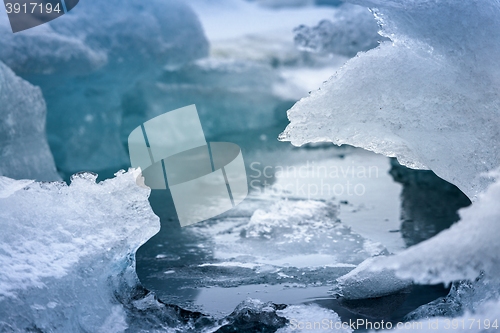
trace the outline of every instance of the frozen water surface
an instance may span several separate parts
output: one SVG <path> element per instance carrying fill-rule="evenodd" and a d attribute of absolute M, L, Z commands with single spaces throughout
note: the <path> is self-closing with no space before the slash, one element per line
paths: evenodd
<path fill-rule="evenodd" d="M 248 297 L 285 304 L 315 303 L 342 314 L 343 318 L 364 318 L 367 308 L 378 309 L 396 301 L 390 299 L 377 305 L 365 305 L 362 300 L 345 304 L 335 299 L 338 288 L 337 279 L 349 272 L 366 259 L 374 256 L 400 252 L 409 244 L 417 243 L 436 234 L 444 223 L 448 226 L 457 220 L 452 213 L 425 222 L 435 230 L 402 234 L 401 229 L 402 217 L 412 215 L 414 210 L 402 215 L 403 201 L 414 202 L 414 197 L 403 198 L 404 189 L 403 174 L 396 183 L 390 173 L 394 168 L 386 157 L 350 147 L 317 146 L 304 149 L 283 146 L 278 142 L 263 139 L 279 132 L 279 127 L 251 132 L 253 140 L 248 140 L 248 136 L 226 135 L 222 139 L 240 144 L 243 149 L 252 193 L 244 202 L 230 212 L 208 221 L 184 228 L 179 228 L 170 198 L 164 193 L 153 191 L 150 200 L 154 210 L 162 222 L 162 230 L 138 251 L 138 276 L 147 288 L 155 291 L 162 300 L 218 317 L 224 317 Z M 378 297 L 401 293 L 397 304 L 405 304 L 406 312 L 394 315 L 402 317 L 420 305 L 446 294 L 445 289 L 437 287 L 413 292 L 408 282 L 396 288 L 390 280 L 383 287 L 380 283 L 387 277 L 375 274 L 373 278 L 368 275 L 365 280 L 372 292 L 359 298 Z M 365 190 L 362 195 L 349 195 L 345 187 L 345 193 L 311 192 L 309 198 L 300 185 L 322 183 L 331 185 L 351 183 L 364 185 Z M 441 204 L 459 208 L 452 200 L 457 191 L 452 194 L 441 193 Z M 432 188 L 417 188 L 423 195 L 436 191 Z M 352 174 L 352 170 L 367 172 L 372 166 L 372 177 L 359 173 Z M 428 183 L 441 181 L 436 177 L 428 174 Z M 412 171 L 402 167 L 409 173 L 431 173 L 428 171 Z M 437 213 L 435 208 L 429 207 L 430 215 Z M 323 172 L 325 166 L 330 167 L 328 175 Z M 375 312 L 374 317 L 388 315 Z"/>

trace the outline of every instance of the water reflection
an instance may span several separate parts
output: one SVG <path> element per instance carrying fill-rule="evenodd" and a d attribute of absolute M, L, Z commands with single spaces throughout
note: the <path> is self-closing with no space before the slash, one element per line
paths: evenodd
<path fill-rule="evenodd" d="M 431 171 L 425 170 L 415 170 L 409 169 L 399 164 L 396 159 L 391 159 L 391 168 L 390 173 L 395 181 L 403 185 L 403 189 L 401 195 L 401 233 L 405 242 L 408 247 L 416 244 L 432 237 L 441 231 L 450 227 L 451 225 L 459 220 L 458 209 L 469 206 L 472 202 L 457 187 L 443 180 L 437 176 Z"/>

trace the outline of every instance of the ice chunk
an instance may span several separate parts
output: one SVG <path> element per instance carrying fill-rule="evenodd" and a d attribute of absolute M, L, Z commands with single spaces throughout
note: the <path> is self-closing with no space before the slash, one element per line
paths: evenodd
<path fill-rule="evenodd" d="M 295 29 L 295 43 L 301 49 L 313 52 L 344 55 L 350 57 L 354 56 L 361 51 L 366 51 L 379 45 L 379 41 L 387 39 L 378 34 L 379 28 L 373 16 L 368 9 L 360 6 L 345 4 L 338 9 L 331 20 L 322 20 L 316 27 L 310 27 L 302 25 Z"/>
<path fill-rule="evenodd" d="M 18 179 L 34 179 L 43 181 L 61 179 L 57 173 L 53 158 L 48 145 L 45 133 L 45 126 L 46 106 L 40 90 L 17 76 L 6 66 L 0 62 L 0 175 Z"/>
<path fill-rule="evenodd" d="M 500 163 L 500 151 L 498 147 L 500 140 L 500 101 L 498 97 L 500 72 L 496 55 L 500 54 L 500 36 L 494 32 L 500 30 L 500 8 L 496 2 L 408 1 L 398 0 L 389 2 L 360 0 L 356 4 L 372 6 L 382 28 L 382 34 L 392 40 L 351 60 L 317 91 L 297 103 L 288 113 L 290 124 L 279 138 L 300 146 L 308 142 L 329 141 L 339 145 L 349 144 L 397 158 L 402 164 L 414 168 L 428 168 L 444 179 L 456 185 L 472 199 L 492 181 L 481 177 L 480 173 L 496 168 Z"/>
<path fill-rule="evenodd" d="M 486 192 L 481 194 L 473 205 L 460 211 L 461 221 L 431 239 L 414 246 L 401 253 L 391 257 L 382 258 L 375 264 L 371 266 L 371 270 L 382 270 L 393 269 L 398 277 L 413 280 L 420 283 L 446 283 L 462 280 L 466 280 L 454 284 L 448 296 L 425 305 L 408 315 L 408 319 L 413 320 L 438 316 L 454 316 L 463 315 L 467 318 L 467 311 L 475 311 L 478 319 L 483 318 L 485 311 L 478 312 L 482 305 L 492 301 L 497 301 L 499 297 L 498 288 L 500 284 L 499 275 L 498 254 L 500 250 L 496 236 L 499 231 L 500 212 L 497 207 L 500 199 L 500 180 L 488 187 Z M 498 171 L 491 176 L 498 177 Z"/>
<path fill-rule="evenodd" d="M 145 3 L 139 0 L 123 2 L 118 0 L 104 1 L 81 1 L 70 13 L 54 21 L 14 35 L 10 33 L 0 41 L 0 59 L 6 62 L 19 74 L 29 81 L 41 87 L 48 106 L 47 126 L 48 138 L 57 166 L 67 176 L 81 170 L 102 171 L 104 177 L 110 176 L 117 170 L 128 165 L 128 158 L 120 137 L 123 97 L 126 92 L 135 89 L 136 83 L 142 80 L 151 81 L 157 77 L 164 66 L 178 66 L 208 54 L 208 44 L 196 16 L 184 2 L 155 0 Z M 0 15 L 0 25 L 5 29 L 7 16 Z"/>
<path fill-rule="evenodd" d="M 59 19 L 16 34 L 11 34 L 7 17 L 0 17 L 0 31 L 5 32 L 5 37 L 1 42 L 2 48 L 0 52 L 0 58 L 16 71 L 32 74 L 44 74 L 57 73 L 66 75 L 75 73 L 84 74 L 104 65 L 113 65 L 126 69 L 127 63 L 137 65 L 146 60 L 155 65 L 166 65 L 181 64 L 206 54 L 208 45 L 195 14 L 181 1 L 173 0 L 165 1 L 157 0 L 149 1 L 147 5 L 137 0 L 130 1 L 125 5 L 117 0 L 103 2 L 95 1 L 80 2 L 78 7 Z"/>
<path fill-rule="evenodd" d="M 195 231 L 213 235 L 216 246 L 215 253 L 218 259 L 233 260 L 238 257 L 262 264 L 301 268 L 312 267 L 333 267 L 337 264 L 358 264 L 367 258 L 375 254 L 386 253 L 385 249 L 379 244 L 370 253 L 365 245 L 372 242 L 360 236 L 341 223 L 337 218 L 337 206 L 331 201 L 327 202 L 311 200 L 279 200 L 269 208 L 256 210 L 248 223 L 241 225 L 241 221 L 229 219 L 223 223 L 216 229 L 208 225 L 200 225 L 196 227 Z M 234 243 L 234 236 L 240 239 Z"/>
<path fill-rule="evenodd" d="M 208 46 L 200 24 L 196 16 L 184 2 L 176 0 L 163 1 L 159 0 L 150 1 L 146 4 L 139 0 L 129 1 L 125 4 L 118 0 L 111 0 L 104 2 L 94 0 L 80 3 L 77 8 L 62 18 L 48 23 L 58 34 L 74 36 L 82 40 L 93 49 L 104 50 L 108 56 L 108 64 L 126 68 L 127 63 L 137 65 L 141 62 L 148 60 L 151 65 L 166 65 L 183 64 L 187 61 L 206 55 Z M 141 70 L 153 69 L 146 66 Z"/>
<path fill-rule="evenodd" d="M 349 325 L 342 321 L 338 314 L 331 310 L 319 307 L 319 306 L 313 304 L 311 305 L 293 305 L 277 312 L 289 320 L 287 325 L 277 330 L 276 333 L 307 332 L 326 332 L 324 331 L 335 333 L 350 333 L 354 331 Z"/>
<path fill-rule="evenodd" d="M 94 70 L 104 65 L 108 59 L 106 52 L 104 50 L 94 48 L 86 43 L 82 39 L 72 35 L 58 33 L 52 28 L 50 24 L 44 24 L 17 34 L 13 34 L 6 16 L 2 15 L 0 18 L 0 33 L 2 36 L 0 51 L 0 59 L 17 73 L 21 75 L 26 74 L 44 74 L 44 75 L 56 73 L 75 74 L 85 74 Z"/>
<path fill-rule="evenodd" d="M 500 233 L 500 212 L 497 205 L 500 200 L 500 180 L 489 187 L 485 193 L 481 194 L 473 205 L 460 211 L 461 221 L 434 237 L 410 248 L 394 256 L 388 257 L 373 266 L 377 269 L 394 269 L 399 277 L 411 279 L 420 283 L 448 283 L 463 279 L 474 280 L 482 271 L 489 278 L 498 277 L 500 272 L 500 267 L 498 263 L 498 253 L 500 253 L 500 244 L 496 236 Z"/>
<path fill-rule="evenodd" d="M 255 332 L 274 331 L 278 328 L 285 326 L 287 320 L 285 317 L 278 315 L 279 310 L 286 308 L 286 305 L 282 304 L 264 303 L 255 299 L 247 299 L 247 300 L 238 305 L 234 311 L 225 319 L 229 322 L 221 326 L 218 331 L 223 332 L 235 332 L 242 331 Z"/>
<path fill-rule="evenodd" d="M 489 332 L 496 330 L 500 327 L 499 319 L 500 315 L 500 302 L 496 301 L 490 301 L 478 306 L 475 312 L 468 311 L 464 315 L 451 319 L 443 316 L 425 320 L 417 321 L 412 321 L 405 323 L 393 330 L 387 330 L 381 332 L 407 332 L 410 330 L 429 333 L 446 331 L 461 332 L 476 333 Z"/>
<path fill-rule="evenodd" d="M 489 278 L 483 274 L 474 281 L 460 281 L 453 283 L 449 293 L 446 297 L 439 298 L 427 304 L 421 306 L 404 317 L 408 320 L 420 320 L 426 318 L 443 316 L 450 317 L 455 317 L 463 315 L 468 311 L 475 311 L 482 306 L 482 304 L 497 300 L 499 299 L 500 281 L 495 277 Z"/>
<path fill-rule="evenodd" d="M 460 211 L 461 221 L 449 229 L 442 232 L 433 238 L 417 245 L 395 256 L 383 258 L 370 268 L 378 270 L 394 269 L 397 276 L 404 278 L 408 278 L 421 283 L 455 282 L 447 296 L 420 307 L 406 317 L 410 320 L 421 320 L 425 318 L 446 316 L 451 317 L 460 316 L 456 320 L 473 317 L 467 312 L 473 312 L 477 320 L 490 319 L 491 309 L 486 308 L 486 304 L 494 304 L 493 308 L 497 317 L 499 312 L 497 303 L 500 296 L 498 292 L 500 284 L 498 258 L 499 246 L 496 237 L 499 231 L 500 212 L 497 207 L 500 199 L 500 180 L 489 187 L 487 191 L 479 196 L 477 201 L 471 206 Z M 477 325 L 472 329 L 481 331 Z M 498 177 L 498 172 L 491 174 Z"/>
<path fill-rule="evenodd" d="M 135 250 L 159 230 L 159 220 L 153 213 L 147 201 L 149 190 L 136 186 L 137 170 L 126 173 L 119 173 L 116 178 L 97 184 L 95 175 L 87 174 L 74 175 L 70 186 L 63 183 L 36 183 L 28 184 L 24 181 L 13 181 L 4 177 L 0 178 L 0 193 L 6 194 L 0 200 L 0 218 L 2 225 L 0 236 L 0 264 L 3 268 L 0 274 L 0 331 L 28 331 L 34 329 L 55 332 L 122 332 L 126 327 L 130 304 L 124 301 L 134 297 L 134 292 L 139 284 L 135 271 Z"/>
<path fill-rule="evenodd" d="M 412 284 L 411 280 L 406 280 L 397 278 L 392 270 L 384 270 L 380 272 L 374 272 L 370 270 L 370 267 L 375 264 L 382 257 L 376 257 L 372 258 L 369 258 L 356 267 L 356 268 L 347 274 L 337 279 L 338 285 L 336 288 L 338 295 L 346 299 L 351 300 L 382 297 L 403 291 L 411 286 Z"/>
<path fill-rule="evenodd" d="M 116 178 L 96 184 L 96 175 L 87 173 L 74 175 L 70 186 L 62 182 L 42 183 L 0 177 L 0 219 L 2 223 L 2 232 L 0 236 L 0 264 L 3 268 L 0 274 L 0 332 L 15 332 L 40 331 L 47 332 L 137 332 L 194 331 L 209 330 L 224 324 L 197 312 L 187 311 L 177 306 L 163 303 L 140 285 L 135 270 L 135 250 L 160 230 L 159 218 L 154 215 L 148 201 L 149 189 L 137 186 L 138 169 L 126 173 L 118 172 Z M 235 321 L 240 320 L 246 312 L 242 311 L 230 319 Z"/>

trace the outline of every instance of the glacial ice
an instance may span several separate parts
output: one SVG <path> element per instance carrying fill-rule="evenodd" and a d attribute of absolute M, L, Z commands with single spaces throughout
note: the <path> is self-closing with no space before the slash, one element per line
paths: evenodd
<path fill-rule="evenodd" d="M 356 268 L 347 274 L 337 279 L 338 285 L 335 289 L 337 290 L 339 295 L 345 299 L 351 300 L 382 297 L 383 296 L 391 295 L 409 288 L 412 284 L 411 280 L 398 278 L 393 271 L 388 269 L 374 273 L 370 269 L 381 257 L 373 257 L 367 259 L 356 267 Z"/>
<path fill-rule="evenodd" d="M 127 327 L 124 305 L 120 303 L 120 298 L 132 297 L 138 282 L 135 272 L 135 250 L 159 230 L 159 220 L 153 213 L 147 201 L 149 190 L 138 187 L 135 182 L 138 172 L 119 173 L 115 179 L 95 184 L 96 175 L 82 174 L 73 176 L 71 185 L 60 183 L 28 183 L 24 181 L 14 181 L 1 176 L 0 219 L 2 223 L 2 232 L 0 236 L 0 263 L 3 269 L 0 275 L 0 331 L 27 331 L 35 329 L 54 332 L 102 331 L 117 332 Z"/>
<path fill-rule="evenodd" d="M 496 277 L 492 279 L 487 277 L 482 273 L 479 277 L 472 281 L 466 280 L 457 281 L 452 284 L 450 291 L 445 297 L 441 297 L 431 302 L 421 306 L 405 316 L 406 320 L 421 320 L 427 318 L 444 316 L 452 318 L 462 316 L 468 312 L 476 311 L 481 308 L 483 304 L 492 303 L 500 299 L 499 290 L 500 283 Z"/>
<path fill-rule="evenodd" d="M 337 9 L 332 20 L 322 20 L 317 26 L 313 27 L 302 25 L 295 29 L 295 42 L 299 49 L 320 53 L 344 55 L 351 58 L 361 51 L 367 51 L 379 45 L 379 42 L 387 39 L 378 34 L 379 28 L 372 15 L 367 8 L 348 4 L 345 4 Z"/>
<path fill-rule="evenodd" d="M 93 71 L 104 65 L 109 60 L 105 51 L 88 45 L 83 39 L 71 35 L 59 33 L 53 29 L 50 24 L 43 24 L 33 29 L 29 29 L 17 34 L 13 34 L 8 20 L 6 15 L 0 15 L 0 33 L 2 36 L 0 51 L 0 59 L 19 75 L 34 74 L 47 75 L 57 73 L 73 74 L 77 75 L 85 74 Z"/>
<path fill-rule="evenodd" d="M 46 106 L 39 88 L 33 86 L 17 76 L 6 66 L 0 62 L 0 176 L 4 176 L 19 179 L 33 179 L 44 181 L 60 179 L 55 167 L 54 160 L 47 142 L 45 131 Z"/>
<path fill-rule="evenodd" d="M 406 320 L 423 322 L 424 326 L 429 325 L 426 319 L 431 318 L 431 322 L 437 320 L 444 324 L 446 318 L 455 318 L 458 322 L 464 320 L 470 324 L 469 319 L 474 318 L 484 324 L 485 318 L 492 322 L 500 316 L 499 296 L 498 291 L 500 286 L 498 256 L 500 250 L 496 236 L 499 231 L 500 214 L 498 208 L 498 203 L 500 199 L 500 187 L 499 172 L 495 171 L 488 176 L 498 179 L 485 192 L 480 194 L 476 202 L 471 206 L 460 210 L 461 221 L 432 238 L 393 256 L 381 257 L 365 268 L 364 272 L 373 276 L 392 270 L 397 278 L 424 284 L 453 283 L 451 290 L 447 296 L 420 307 L 408 315 Z M 485 327 L 479 328 L 476 322 L 476 326 L 472 326 L 471 331 L 480 333 Z"/>
<path fill-rule="evenodd" d="M 341 323 L 342 323 L 340 316 L 334 312 L 334 311 L 322 308 L 316 305 L 294 305 L 278 311 L 278 314 L 283 316 L 289 320 L 288 325 L 277 330 L 276 333 L 290 333 L 294 332 L 299 333 L 313 332 L 318 333 L 326 331 L 334 333 L 352 333 L 353 331 L 350 327 L 346 326 L 342 327 Z M 323 327 L 314 326 L 315 321 L 317 323 L 323 323 Z M 324 325 L 325 321 L 329 323 L 326 330 Z"/>
<path fill-rule="evenodd" d="M 481 2 L 471 1 L 404 1 L 352 0 L 357 4 L 371 7 L 382 29 L 381 34 L 392 41 L 383 43 L 377 48 L 361 54 L 351 60 L 317 91 L 297 103 L 288 113 L 290 123 L 279 138 L 295 145 L 302 145 L 309 142 L 329 142 L 352 145 L 397 158 L 403 164 L 412 168 L 431 169 L 440 177 L 456 185 L 472 199 L 493 181 L 479 175 L 500 166 L 499 144 L 500 140 L 500 100 L 498 96 L 500 70 L 497 59 L 500 52 L 500 37 L 496 32 L 500 30 L 500 4 L 496 1 Z"/>
<path fill-rule="evenodd" d="M 83 1 L 69 13 L 58 19 L 27 31 L 14 34 L 8 31 L 7 15 L 0 15 L 0 29 L 7 37 L 0 40 L 0 59 L 6 63 L 19 75 L 42 89 L 48 107 L 47 124 L 48 139 L 58 168 L 67 176 L 82 170 L 102 171 L 106 177 L 129 163 L 126 151 L 120 138 L 123 98 L 124 94 L 135 89 L 137 82 L 156 79 L 164 66 L 178 66 L 208 54 L 208 44 L 196 16 L 185 3 L 178 1 L 126 1 L 113 0 L 109 1 Z"/>
<path fill-rule="evenodd" d="M 483 193 L 478 196 L 478 200 L 472 205 L 459 211 L 461 220 L 453 226 L 428 240 L 411 247 L 395 256 L 391 256 L 377 263 L 376 267 L 382 267 L 396 270 L 398 276 L 402 278 L 410 278 L 419 283 L 448 283 L 462 279 L 473 280 L 482 272 L 488 277 L 494 277 L 499 275 L 500 269 L 498 262 L 498 253 L 500 253 L 500 245 L 496 237 L 500 231 L 500 212 L 497 205 L 500 200 L 500 181 L 496 181 Z M 499 173 L 490 173 L 490 177 L 499 178 Z"/>
<path fill-rule="evenodd" d="M 456 332 L 480 333 L 489 332 L 497 330 L 493 325 L 500 326 L 499 320 L 500 314 L 500 302 L 496 301 L 491 301 L 483 303 L 477 307 L 475 312 L 467 311 L 464 315 L 451 319 L 447 317 L 440 316 L 416 322 L 417 321 L 407 322 L 407 328 L 401 328 L 393 330 L 382 331 L 384 332 L 408 332 L 410 328 L 414 328 L 415 331 L 426 333 L 449 331 Z"/>

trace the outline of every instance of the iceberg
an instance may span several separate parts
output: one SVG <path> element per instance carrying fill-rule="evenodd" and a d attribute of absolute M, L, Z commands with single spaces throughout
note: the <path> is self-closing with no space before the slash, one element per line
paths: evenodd
<path fill-rule="evenodd" d="M 382 297 L 404 291 L 412 285 L 411 279 L 399 279 L 392 270 L 387 269 L 380 272 L 375 272 L 371 271 L 371 267 L 377 263 L 382 257 L 379 256 L 366 259 L 353 270 L 341 277 L 337 279 L 338 285 L 335 289 L 336 293 L 343 298 L 349 300 L 353 300 Z"/>
<path fill-rule="evenodd" d="M 58 73 L 62 73 L 80 75 L 91 72 L 105 65 L 108 60 L 106 52 L 100 49 L 94 48 L 82 39 L 72 35 L 59 33 L 52 28 L 51 24 L 44 24 L 13 35 L 8 19 L 3 14 L 0 18 L 0 33 L 2 36 L 0 52 L 0 58 L 6 65 L 12 69 L 19 75 L 37 74 L 46 75 Z"/>
<path fill-rule="evenodd" d="M 114 1 L 84 1 L 63 17 L 27 31 L 14 34 L 8 31 L 7 16 L 0 16 L 0 28 L 8 36 L 0 41 L 0 59 L 6 63 L 19 75 L 33 84 L 40 86 L 46 100 L 48 109 L 47 122 L 48 139 L 58 168 L 67 177 L 75 172 L 86 171 L 102 172 L 102 177 L 111 176 L 115 171 L 128 165 L 128 157 L 120 137 L 122 119 L 123 97 L 127 92 L 134 90 L 137 82 L 153 80 L 160 74 L 164 66 L 178 66 L 208 54 L 208 44 L 196 16 L 185 3 L 178 1 L 149 1 L 145 3 L 138 0 L 124 2 Z"/>
<path fill-rule="evenodd" d="M 445 317 L 439 317 L 431 318 L 417 322 L 415 321 L 408 322 L 394 330 L 388 330 L 383 332 L 408 332 L 409 328 L 423 332 L 429 333 L 439 331 L 467 332 L 476 333 L 490 332 L 493 330 L 497 330 L 500 325 L 498 320 L 500 313 L 500 302 L 487 302 L 477 307 L 477 312 L 475 313 L 469 311 L 463 315 L 452 319 Z"/>
<path fill-rule="evenodd" d="M 482 271 L 489 278 L 499 276 L 500 268 L 498 264 L 498 253 L 500 253 L 500 245 L 497 240 L 497 235 L 500 231 L 498 203 L 500 199 L 500 181 L 496 181 L 484 193 L 480 194 L 477 201 L 469 207 L 462 209 L 459 213 L 462 220 L 428 240 L 411 247 L 395 256 L 386 257 L 375 266 L 387 268 L 395 270 L 400 278 L 409 278 L 418 283 L 449 283 L 461 280 L 473 280 L 479 277 Z M 498 179 L 499 175 L 496 171 L 489 176 Z"/>
<path fill-rule="evenodd" d="M 33 86 L 16 75 L 6 66 L 0 62 L 0 176 L 4 176 L 19 179 L 33 179 L 41 181 L 58 180 L 60 179 L 55 167 L 54 160 L 49 147 L 45 133 L 45 127 L 46 105 L 39 88 Z"/>
<path fill-rule="evenodd" d="M 323 332 L 325 331 L 335 333 L 352 333 L 354 330 L 343 322 L 338 314 L 331 310 L 323 308 L 312 303 L 311 305 L 293 305 L 281 310 L 277 311 L 279 315 L 282 315 L 289 320 L 286 326 L 277 330 L 276 333 L 287 333 L 300 332 L 304 333 L 309 332 Z M 318 325 L 319 322 L 322 325 Z"/>
<path fill-rule="evenodd" d="M 481 173 L 493 170 L 500 165 L 499 143 L 500 139 L 500 101 L 498 97 L 500 70 L 497 60 L 500 49 L 500 43 L 498 35 L 500 6 L 497 1 L 480 2 L 470 1 L 402 1 L 355 0 L 351 3 L 370 7 L 381 27 L 381 35 L 390 39 L 374 49 L 353 58 L 319 89 L 297 103 L 288 111 L 289 125 L 279 138 L 298 146 L 311 142 L 332 142 L 337 145 L 348 144 L 397 158 L 400 163 L 411 168 L 433 170 L 437 175 L 460 188 L 472 200 L 491 183 L 493 179 L 481 177 Z"/>
<path fill-rule="evenodd" d="M 101 331 L 118 332 L 128 327 L 126 320 L 126 309 L 121 298 L 133 297 L 139 285 L 135 272 L 135 250 L 159 230 L 159 219 L 153 214 L 147 199 L 150 190 L 136 186 L 137 170 L 125 173 L 119 173 L 116 178 L 96 184 L 96 175 L 87 173 L 74 175 L 70 186 L 60 182 L 42 183 L 15 181 L 5 177 L 0 177 L 0 216 L 3 231 L 0 236 L 0 263 L 3 268 L 0 274 L 0 331 L 26 331 L 35 330 L 57 332 Z"/>
<path fill-rule="evenodd" d="M 338 145 L 348 144 L 396 158 L 403 165 L 416 169 L 429 169 L 456 186 L 474 201 L 474 205 L 460 210 L 460 222 L 432 238 L 395 255 L 368 260 L 350 273 L 338 279 L 340 296 L 343 292 L 347 299 L 377 297 L 403 290 L 406 283 L 433 284 L 453 284 L 449 295 L 422 306 L 406 316 L 409 326 L 415 321 L 422 323 L 425 331 L 445 329 L 446 320 L 469 321 L 474 318 L 481 323 L 471 327 L 457 327 L 459 331 L 481 332 L 499 316 L 498 296 L 499 276 L 497 230 L 500 217 L 497 203 L 500 198 L 499 172 L 495 171 L 500 164 L 498 145 L 500 141 L 500 101 L 498 97 L 500 68 L 495 60 L 500 52 L 499 38 L 493 33 L 500 27 L 498 2 L 400 1 L 357 0 L 350 2 L 370 8 L 381 27 L 381 35 L 389 39 L 376 48 L 355 56 L 319 89 L 300 101 L 288 111 L 289 125 L 279 138 L 298 146 L 313 142 L 332 142 Z M 320 52 L 328 46 L 321 38 L 330 38 L 318 28 L 298 30 L 305 33 L 299 45 Z M 463 197 L 455 196 L 454 206 L 463 207 L 469 204 Z M 412 207 L 405 206 L 405 213 L 416 214 Z M 398 180 L 399 168 L 393 168 L 393 174 Z"/>
<path fill-rule="evenodd" d="M 411 247 L 395 255 L 369 258 L 349 273 L 337 279 L 338 284 L 333 291 L 344 300 L 354 300 L 381 297 L 403 292 L 414 282 L 420 284 L 452 284 L 449 294 L 420 307 L 406 315 L 407 327 L 424 327 L 420 331 L 444 330 L 447 322 L 459 323 L 466 322 L 468 326 L 456 325 L 453 330 L 478 332 L 487 331 L 487 325 L 491 327 L 500 314 L 500 308 L 498 304 L 500 286 L 498 256 L 499 251 L 496 237 L 499 227 L 500 213 L 497 208 L 497 204 L 500 199 L 500 190 L 499 171 L 488 175 L 498 180 L 479 196 L 477 200 L 472 206 L 460 210 L 461 221 L 432 238 Z"/>
<path fill-rule="evenodd" d="M 378 46 L 379 42 L 387 39 L 378 34 L 379 28 L 372 15 L 368 9 L 363 7 L 349 4 L 344 4 L 337 9 L 332 20 L 323 20 L 316 26 L 312 28 L 304 25 L 299 26 L 294 30 L 295 34 L 295 42 L 299 49 L 314 52 L 328 54 L 337 54 L 349 57 L 355 56 L 358 52 L 367 51 Z"/>

